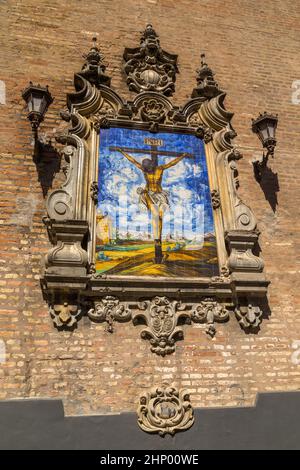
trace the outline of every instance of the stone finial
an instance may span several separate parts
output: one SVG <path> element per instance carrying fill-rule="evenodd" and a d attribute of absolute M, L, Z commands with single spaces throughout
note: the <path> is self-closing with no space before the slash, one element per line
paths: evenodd
<path fill-rule="evenodd" d="M 197 78 L 196 76 L 197 83 L 197 87 L 193 89 L 192 98 L 199 97 L 211 98 L 216 96 L 223 92 L 219 88 L 217 83 L 214 79 L 214 73 L 208 65 L 205 60 L 205 54 L 201 52 L 201 65 L 199 69 L 197 69 Z"/>
<path fill-rule="evenodd" d="M 101 52 L 97 44 L 97 38 L 93 36 L 93 44 L 91 48 L 88 53 L 83 55 L 84 59 L 86 60 L 82 68 L 80 75 L 87 79 L 91 83 L 96 86 L 103 85 L 110 86 L 111 79 L 109 76 L 105 75 L 106 65 L 104 62 L 104 56 Z"/>

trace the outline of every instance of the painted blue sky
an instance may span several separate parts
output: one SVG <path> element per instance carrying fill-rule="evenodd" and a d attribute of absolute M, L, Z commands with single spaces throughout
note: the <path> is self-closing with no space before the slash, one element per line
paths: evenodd
<path fill-rule="evenodd" d="M 203 142 L 194 136 L 175 133 L 157 133 L 153 134 L 146 131 L 118 128 L 101 129 L 100 136 L 99 181 L 99 193 L 98 212 L 109 215 L 115 229 L 117 224 L 120 238 L 128 232 L 143 239 L 142 234 L 147 234 L 151 229 L 150 217 L 146 208 L 140 205 L 137 189 L 145 187 L 145 180 L 142 172 L 131 163 L 119 152 L 109 150 L 110 146 L 150 149 L 144 142 L 145 138 L 161 139 L 163 143 L 158 149 L 182 153 L 187 152 L 194 155 L 195 159 L 184 159 L 175 166 L 164 171 L 162 183 L 162 188 L 169 193 L 170 209 L 164 213 L 163 238 L 171 233 L 174 238 L 184 236 L 189 239 L 200 239 L 206 232 L 214 232 L 213 219 L 208 181 L 207 170 Z M 158 156 L 158 164 L 167 163 L 175 157 Z M 140 162 L 149 155 L 129 153 Z"/>

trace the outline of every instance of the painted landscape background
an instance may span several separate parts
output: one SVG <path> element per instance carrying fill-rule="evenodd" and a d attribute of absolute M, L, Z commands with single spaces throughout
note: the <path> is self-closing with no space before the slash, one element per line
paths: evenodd
<path fill-rule="evenodd" d="M 208 178 L 203 142 L 199 139 L 191 135 L 171 133 L 162 133 L 154 134 L 144 131 L 121 128 L 101 129 L 100 136 L 99 179 L 99 195 L 97 211 L 96 245 L 96 269 L 98 273 L 132 276 L 193 277 L 213 276 L 218 274 L 217 252 Z M 165 170 L 162 179 L 162 189 L 168 193 L 169 209 L 165 211 L 163 216 L 162 249 L 164 258 L 161 264 L 155 263 L 153 234 L 151 222 L 151 214 L 144 205 L 139 202 L 139 193 L 146 183 L 143 171 L 135 166 L 118 151 L 109 147 L 120 147 L 145 150 L 149 152 L 150 146 L 146 139 L 155 139 L 160 142 L 159 151 L 172 151 L 179 155 L 188 152 L 194 158 L 185 158 L 174 166 Z M 127 152 L 140 163 L 145 158 L 150 158 L 149 153 Z M 163 155 L 158 157 L 158 164 L 166 164 L 175 158 Z"/>

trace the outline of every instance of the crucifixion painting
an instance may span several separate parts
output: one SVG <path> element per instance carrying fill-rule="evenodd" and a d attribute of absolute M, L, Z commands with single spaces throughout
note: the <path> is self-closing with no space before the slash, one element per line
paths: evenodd
<path fill-rule="evenodd" d="M 162 180 L 164 171 L 176 165 L 184 158 L 193 158 L 193 154 L 183 153 L 178 156 L 177 152 L 167 151 L 163 152 L 158 150 L 158 146 L 153 144 L 150 150 L 144 150 L 132 148 L 120 148 L 110 147 L 110 150 L 117 150 L 134 165 L 143 172 L 146 184 L 144 188 L 140 187 L 137 189 L 140 203 L 144 204 L 151 214 L 153 234 L 155 246 L 155 255 L 154 259 L 156 264 L 160 264 L 163 260 L 162 245 L 162 238 L 163 216 L 165 210 L 170 208 L 170 203 L 168 197 L 168 192 L 162 188 Z M 151 158 L 145 158 L 140 162 L 127 153 L 129 151 L 132 153 L 141 153 L 146 154 L 150 152 Z M 161 164 L 158 163 L 158 155 L 162 156 L 175 157 L 167 163 Z"/>
<path fill-rule="evenodd" d="M 147 131 L 122 128 L 101 129 L 100 136 L 99 167 L 98 177 L 99 195 L 96 230 L 96 271 L 108 275 L 166 277 L 196 277 L 216 275 L 218 270 L 216 243 L 205 155 L 202 141 L 191 135 L 168 133 L 151 134 Z"/>

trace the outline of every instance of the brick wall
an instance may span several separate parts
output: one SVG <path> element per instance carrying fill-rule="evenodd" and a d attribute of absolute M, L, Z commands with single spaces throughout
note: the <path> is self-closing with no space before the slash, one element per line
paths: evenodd
<path fill-rule="evenodd" d="M 257 391 L 297 390 L 300 386 L 300 353 L 300 345 L 300 296 L 299 280 L 300 242 L 300 195 L 298 186 L 300 137 L 300 105 L 292 102 L 292 82 L 300 79 L 299 47 L 300 39 L 299 5 L 292 1 L 268 0 L 264 2 L 241 0 L 107 0 L 41 0 L 7 1 L 0 2 L 0 79 L 5 83 L 6 96 L 0 100 L 1 203 L 0 292 L 0 341 L 6 348 L 6 362 L 0 364 L 0 398 L 31 397 L 54 397 L 63 398 L 67 414 L 96 413 L 136 409 L 139 394 L 144 388 L 165 380 L 190 389 L 194 406 L 253 405 Z M 257 335 L 245 334 L 232 316 L 228 324 L 218 325 L 217 335 L 213 340 L 206 336 L 204 324 L 185 328 L 185 340 L 177 343 L 175 354 L 162 358 L 150 353 L 149 344 L 139 338 L 141 326 L 133 327 L 130 323 L 117 324 L 114 334 L 107 333 L 103 324 L 94 324 L 83 318 L 74 332 L 58 332 L 53 327 L 41 295 L 39 280 L 41 261 L 50 244 L 41 220 L 45 212 L 44 199 L 58 165 L 57 155 L 49 155 L 50 164 L 43 167 L 34 165 L 31 132 L 20 93 L 30 80 L 48 85 L 55 99 L 40 130 L 42 135 L 50 137 L 61 124 L 58 112 L 65 106 L 65 93 L 72 90 L 73 73 L 80 70 L 83 61 L 82 56 L 90 48 L 92 36 L 96 34 L 109 63 L 107 71 L 112 77 L 112 86 L 125 97 L 130 98 L 121 69 L 123 48 L 138 45 L 140 33 L 150 21 L 160 35 L 162 45 L 168 52 L 179 53 L 180 74 L 176 83 L 175 104 L 184 103 L 195 84 L 195 70 L 199 64 L 199 53 L 204 50 L 221 88 L 227 91 L 227 108 L 235 113 L 233 124 L 238 133 L 237 143 L 245 156 L 239 164 L 242 197 L 255 211 L 261 232 L 260 244 L 266 267 L 266 273 L 271 282 L 269 293 L 270 317 L 264 320 Z M 253 177 L 251 158 L 261 152 L 259 142 L 250 129 L 250 119 L 266 109 L 279 114 L 278 143 L 270 171 L 261 187 Z"/>

